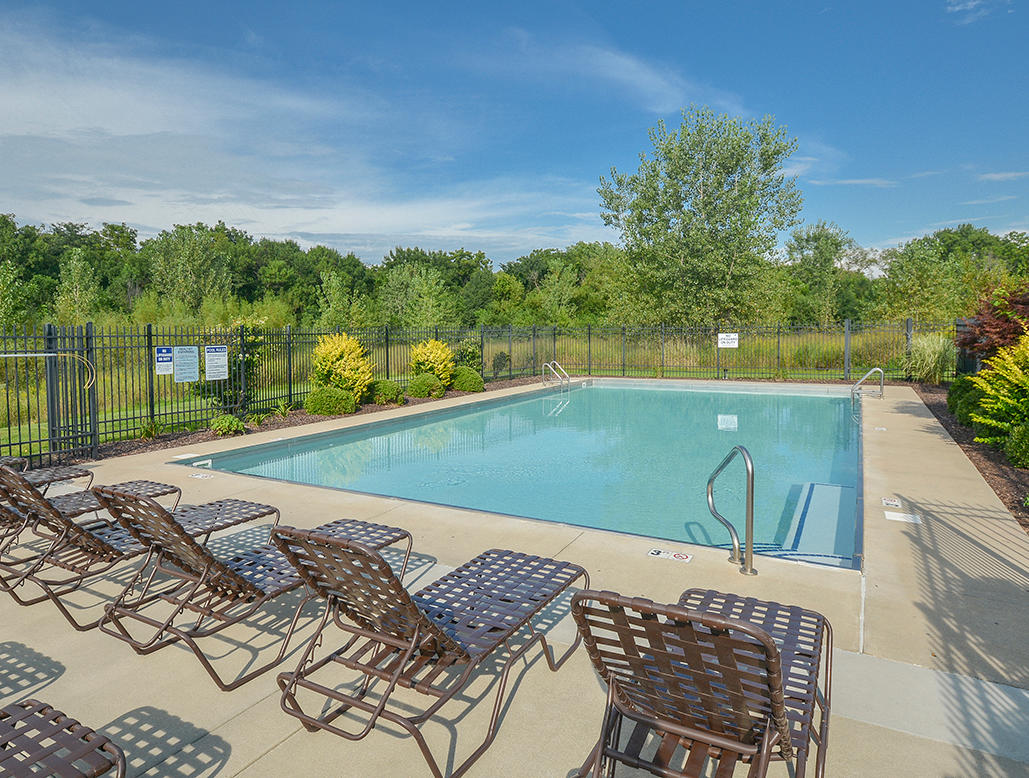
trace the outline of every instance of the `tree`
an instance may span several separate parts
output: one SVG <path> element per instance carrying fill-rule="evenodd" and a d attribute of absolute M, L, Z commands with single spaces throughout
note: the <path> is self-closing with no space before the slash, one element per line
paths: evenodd
<path fill-rule="evenodd" d="M 610 181 L 603 177 L 598 192 L 602 199 L 604 223 L 619 229 L 628 260 L 630 287 L 639 300 L 638 317 L 646 321 L 715 323 L 720 320 L 748 320 L 760 305 L 756 292 L 758 279 L 781 231 L 795 224 L 802 200 L 793 178 L 786 178 L 782 166 L 796 147 L 796 139 L 788 137 L 786 127 L 777 127 L 772 117 L 750 122 L 696 107 L 683 111 L 681 128 L 669 132 L 662 121 L 649 133 L 654 155 L 641 154 L 637 173 L 625 174 L 612 169 Z"/>
<path fill-rule="evenodd" d="M 230 275 L 228 255 L 217 246 L 215 233 L 204 224 L 188 225 L 176 225 L 172 232 L 164 231 L 155 238 L 144 242 L 141 251 L 148 261 L 151 270 L 152 288 L 159 297 L 181 302 L 190 310 L 196 311 L 204 297 L 211 293 L 226 295 L 230 292 Z"/>
<path fill-rule="evenodd" d="M 83 248 L 72 248 L 61 263 L 60 280 L 54 304 L 54 315 L 59 324 L 77 325 L 85 323 L 97 309 L 100 298 L 101 290 L 93 269 L 87 260 Z"/>
<path fill-rule="evenodd" d="M 453 324 L 457 314 L 457 301 L 455 295 L 447 290 L 439 271 L 427 266 L 415 264 L 403 264 L 394 266 L 384 271 L 379 290 L 379 297 L 387 323 L 403 327 L 418 328 Z"/>
<path fill-rule="evenodd" d="M 23 285 L 13 261 L 6 258 L 0 258 L 0 329 L 16 324 L 20 316 L 23 296 Z"/>
<path fill-rule="evenodd" d="M 798 324 L 827 324 L 840 319 L 838 305 L 841 286 L 842 265 L 844 257 L 855 245 L 844 230 L 832 223 L 820 220 L 816 224 L 794 230 L 786 246 L 786 260 L 790 276 L 797 284 L 796 293 L 792 303 L 793 313 L 791 318 Z"/>

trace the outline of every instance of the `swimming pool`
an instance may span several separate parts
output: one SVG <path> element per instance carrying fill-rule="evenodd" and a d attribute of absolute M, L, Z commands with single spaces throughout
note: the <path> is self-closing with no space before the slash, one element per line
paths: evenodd
<path fill-rule="evenodd" d="M 761 553 L 845 567 L 859 567 L 860 405 L 853 408 L 846 388 L 649 380 L 596 379 L 566 391 L 549 390 L 216 454 L 209 459 L 213 469 L 706 545 L 728 546 L 728 532 L 710 515 L 706 502 L 706 480 L 733 446 L 745 445 L 755 462 L 755 549 Z M 743 532 L 745 492 L 744 466 L 737 459 L 715 483 L 716 507 Z"/>

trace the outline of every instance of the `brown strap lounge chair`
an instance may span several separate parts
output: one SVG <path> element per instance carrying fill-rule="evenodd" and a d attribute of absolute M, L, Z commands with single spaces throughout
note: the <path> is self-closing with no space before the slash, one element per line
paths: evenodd
<path fill-rule="evenodd" d="M 551 670 L 558 670 L 578 645 L 579 639 L 555 662 L 544 635 L 531 622 L 577 579 L 588 585 L 588 574 L 579 565 L 500 549 L 487 551 L 414 594 L 408 593 L 378 552 L 359 542 L 327 537 L 317 532 L 278 527 L 273 540 L 300 573 L 310 590 L 327 601 L 322 619 L 295 671 L 278 675 L 283 711 L 299 719 L 308 731 L 325 730 L 351 740 L 363 739 L 381 719 L 404 728 L 414 737 L 434 777 L 441 778 L 443 774 L 419 727 L 464 688 L 480 665 L 503 646 L 508 655 L 498 680 L 494 707 L 485 740 L 449 775 L 460 776 L 486 751 L 496 735 L 508 675 L 515 662 L 538 641 Z M 325 667 L 356 671 L 360 689 L 347 693 L 334 677 L 322 683 L 312 679 Z M 331 623 L 350 636 L 343 647 L 316 661 L 314 655 Z M 389 707 L 390 697 L 399 686 L 427 696 L 424 705 L 406 697 Z M 350 709 L 366 721 L 351 731 L 333 722 Z M 310 713 L 303 708 L 298 695 L 315 697 Z M 517 632 L 522 638 L 519 648 L 511 644 Z"/>
<path fill-rule="evenodd" d="M 734 614 L 655 603 L 643 598 L 628 598 L 612 592 L 585 591 L 573 598 L 572 613 L 594 667 L 608 686 L 608 700 L 598 742 L 578 775 L 612 775 L 617 762 L 661 776 L 732 776 L 738 762 L 750 762 L 749 777 L 764 776 L 772 759 L 796 761 L 796 775 L 803 777 L 808 733 L 803 733 L 805 749 L 802 753 L 784 694 L 792 679 L 784 669 L 789 657 L 764 628 Z M 623 727 L 626 720 L 633 725 L 626 738 Z M 807 680 L 813 689 L 816 678 Z"/>
<path fill-rule="evenodd" d="M 29 516 L 37 528 L 37 534 L 47 539 L 45 549 L 20 558 L 5 555 L 0 561 L 0 591 L 6 591 L 19 605 L 30 606 L 50 599 L 75 630 L 86 631 L 98 625 L 101 617 L 87 622 L 79 621 L 62 599 L 79 588 L 87 581 L 126 561 L 146 554 L 141 570 L 147 567 L 150 550 L 120 525 L 99 521 L 84 526 L 73 521 L 30 487 L 24 487 L 13 502 L 22 516 Z M 174 513 L 175 520 L 189 536 L 207 538 L 214 532 L 262 518 L 273 517 L 273 524 L 278 522 L 279 511 L 271 506 L 235 499 L 224 499 L 196 506 L 179 506 Z M 119 492 L 136 494 L 140 499 L 149 499 L 148 494 L 164 495 L 178 492 L 178 488 L 147 481 L 136 481 L 114 486 Z M 27 584 L 35 585 L 42 593 L 26 597 L 23 588 Z M 97 509 L 103 506 L 94 498 Z"/>
<path fill-rule="evenodd" d="M 20 456 L 0 456 L 0 466 L 4 466 L 23 474 L 30 483 L 38 487 L 46 487 L 53 483 L 80 478 L 89 478 L 84 488 L 88 489 L 92 484 L 94 473 L 88 469 L 72 465 L 62 465 L 28 469 L 28 459 Z"/>
<path fill-rule="evenodd" d="M 125 775 L 125 759 L 121 750 L 107 738 L 42 702 L 29 699 L 0 708 L 0 775 L 12 778 L 38 778 L 45 775 L 60 778 L 84 777 L 91 778 L 104 775 L 114 769 L 118 778 Z"/>
<path fill-rule="evenodd" d="M 236 688 L 281 663 L 310 593 L 302 598 L 284 635 L 276 657 L 230 681 L 223 679 L 196 641 L 211 636 L 256 614 L 272 599 L 303 586 L 301 578 L 285 556 L 272 544 L 256 547 L 223 562 L 191 538 L 171 514 L 154 501 L 101 486 L 96 493 L 109 512 L 141 544 L 156 552 L 153 571 L 141 570 L 136 579 L 114 603 L 108 605 L 99 629 L 129 644 L 138 654 L 148 654 L 180 641 L 188 645 L 218 687 L 225 692 Z M 406 530 L 344 518 L 321 526 L 314 531 L 330 536 L 361 538 L 378 549 L 406 540 L 405 570 L 410 553 L 411 535 Z M 145 606 L 154 601 L 155 572 L 178 583 L 165 589 L 158 597 L 171 610 L 157 617 Z M 146 637 L 135 636 L 129 627 L 144 625 L 148 631 Z"/>

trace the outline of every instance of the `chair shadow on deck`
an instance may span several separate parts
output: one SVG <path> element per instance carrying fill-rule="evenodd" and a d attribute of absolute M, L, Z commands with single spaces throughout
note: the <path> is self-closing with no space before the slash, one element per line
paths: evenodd
<path fill-rule="evenodd" d="M 1025 639 L 1029 632 L 1029 540 L 1006 512 L 988 506 L 906 499 L 908 510 L 922 517 L 922 524 L 906 527 L 913 546 L 921 596 L 916 604 L 926 618 L 934 653 L 932 667 L 960 677 L 941 677 L 939 691 L 953 728 L 973 751 L 963 753 L 963 775 L 1007 774 L 1011 765 L 999 765 L 993 754 L 1029 763 L 1029 748 L 1025 743 L 1025 733 L 1029 731 L 1029 708 L 1016 702 L 1029 687 L 1029 650 Z M 964 681 L 961 676 L 981 679 L 1017 689 L 992 688 Z"/>
<path fill-rule="evenodd" d="M 146 774 L 157 776 L 189 776 L 193 778 L 208 778 L 218 775 L 225 766 L 231 753 L 231 745 L 222 738 L 168 712 L 152 706 L 143 706 L 127 712 L 99 730 L 117 744 L 125 753 L 128 776 L 140 776 Z"/>
<path fill-rule="evenodd" d="M 14 641 L 1 641 L 0 646 L 0 705 L 37 696 L 39 691 L 51 684 L 65 672 L 65 667 L 59 662 L 22 643 Z"/>

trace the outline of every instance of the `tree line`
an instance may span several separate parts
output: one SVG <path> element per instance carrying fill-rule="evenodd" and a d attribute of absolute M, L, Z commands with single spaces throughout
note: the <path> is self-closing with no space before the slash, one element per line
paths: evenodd
<path fill-rule="evenodd" d="M 1001 236 L 968 224 L 939 230 L 883 252 L 860 247 L 838 224 L 822 221 L 805 225 L 799 220 L 803 195 L 783 169 L 797 142 L 770 117 L 749 122 L 702 108 L 689 108 L 680 127 L 669 131 L 661 122 L 651 132 L 652 150 L 641 155 L 637 172 L 611 171 L 598 188 L 604 221 L 620 233 L 619 244 L 581 242 L 562 248 L 541 248 L 498 266 L 482 251 L 397 247 L 375 264 L 324 245 L 304 248 L 294 241 L 258 238 L 225 223 L 177 225 L 143 241 L 127 224 L 104 224 L 97 230 L 73 221 L 42 226 L 18 223 L 14 214 L 0 214 L 0 327 L 32 323 L 183 323 L 222 326 L 238 321 L 318 327 L 532 325 L 773 323 L 819 324 L 895 320 L 943 321 L 972 314 L 985 295 L 1025 287 L 1029 279 L 1029 234 L 1016 232 Z"/>

